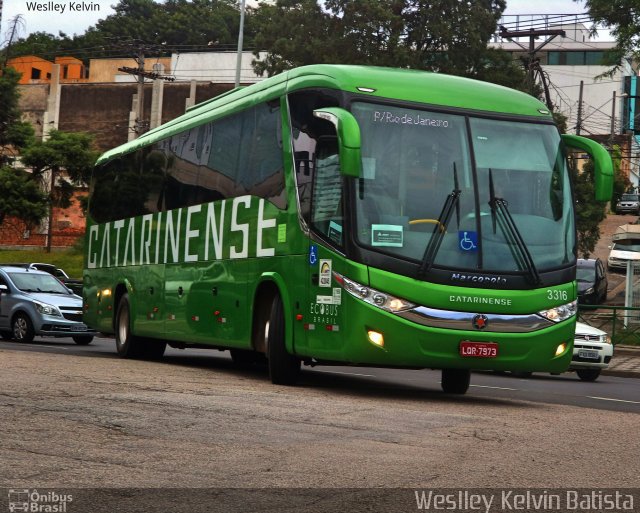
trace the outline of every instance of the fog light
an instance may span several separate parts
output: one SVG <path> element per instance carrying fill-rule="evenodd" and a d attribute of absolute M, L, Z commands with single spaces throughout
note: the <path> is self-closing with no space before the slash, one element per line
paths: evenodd
<path fill-rule="evenodd" d="M 372 330 L 368 330 L 367 334 L 370 342 L 377 346 L 382 347 L 384 346 L 384 338 L 382 334 L 378 332 Z"/>
<path fill-rule="evenodd" d="M 558 356 L 565 352 L 567 345 L 566 343 L 561 343 L 557 348 L 555 352 L 555 356 Z"/>

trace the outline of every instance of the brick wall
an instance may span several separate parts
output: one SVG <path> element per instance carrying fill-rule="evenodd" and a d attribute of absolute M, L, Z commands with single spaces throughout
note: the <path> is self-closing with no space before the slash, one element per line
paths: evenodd
<path fill-rule="evenodd" d="M 66 209 L 54 208 L 53 217 L 52 248 L 67 248 L 73 246 L 78 240 L 84 236 L 85 226 L 85 218 L 77 198 L 87 195 L 87 190 L 80 189 L 74 193 L 71 206 Z M 24 222 L 8 216 L 0 226 L 0 247 L 7 249 L 30 249 L 46 247 L 47 241 L 46 237 L 47 227 L 46 219 L 41 225 L 28 230 Z"/>

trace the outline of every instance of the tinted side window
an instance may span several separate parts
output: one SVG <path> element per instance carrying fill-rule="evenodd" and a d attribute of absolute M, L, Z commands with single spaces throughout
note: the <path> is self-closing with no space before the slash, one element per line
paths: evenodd
<path fill-rule="evenodd" d="M 90 213 L 96 222 L 105 222 L 249 194 L 267 199 L 280 208 L 286 208 L 286 201 L 279 99 L 215 121 L 199 126 L 160 141 L 151 146 L 109 162 L 94 171 Z"/>
<path fill-rule="evenodd" d="M 167 164 L 167 156 L 149 147 L 143 150 L 129 154 L 98 167 L 94 171 L 92 182 L 92 193 L 89 208 L 90 215 L 97 222 L 103 222 L 151 213 L 158 211 L 160 201 L 165 184 L 165 168 Z"/>
<path fill-rule="evenodd" d="M 242 180 L 246 193 L 267 199 L 282 209 L 286 208 L 286 203 L 284 172 L 282 149 L 282 137 L 279 101 L 275 101 L 257 106 L 250 111 L 254 114 L 255 128 L 251 133 L 251 141 L 243 137 L 243 142 L 248 150 L 248 157 Z"/>

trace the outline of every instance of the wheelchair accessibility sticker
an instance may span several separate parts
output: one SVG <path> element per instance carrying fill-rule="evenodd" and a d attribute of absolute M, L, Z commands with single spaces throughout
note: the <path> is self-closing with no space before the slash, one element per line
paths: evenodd
<path fill-rule="evenodd" d="M 465 251 L 477 251 L 478 245 L 477 232 L 473 231 L 458 231 L 459 239 L 459 246 L 460 250 Z"/>

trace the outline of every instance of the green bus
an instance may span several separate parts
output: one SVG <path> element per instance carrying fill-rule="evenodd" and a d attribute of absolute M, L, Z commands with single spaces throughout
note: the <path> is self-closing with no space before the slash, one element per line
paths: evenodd
<path fill-rule="evenodd" d="M 606 149 L 587 138 L 560 134 L 547 108 L 530 95 L 487 83 L 427 72 L 359 66 L 315 65 L 297 68 L 196 105 L 181 116 L 99 157 L 92 179 L 86 233 L 84 283 L 84 321 L 92 328 L 115 336 L 117 352 L 124 358 L 160 358 L 167 347 L 204 347 L 229 350 L 234 361 L 244 365 L 266 359 L 273 384 L 295 384 L 302 365 L 358 365 L 441 370 L 444 392 L 465 393 L 473 370 L 564 372 L 571 359 L 576 313 L 576 232 L 567 158 L 568 147 L 591 156 L 595 166 L 596 200 L 608 200 L 612 192 L 612 164 Z"/>

